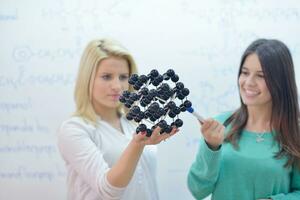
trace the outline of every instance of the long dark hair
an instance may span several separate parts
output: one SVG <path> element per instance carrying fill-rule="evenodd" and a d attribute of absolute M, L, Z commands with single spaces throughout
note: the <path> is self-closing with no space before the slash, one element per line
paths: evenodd
<path fill-rule="evenodd" d="M 239 68 L 238 77 L 240 76 L 244 62 L 248 55 L 253 54 L 257 55 L 261 64 L 265 79 L 266 84 L 270 92 L 272 100 L 272 112 L 270 125 L 273 133 L 275 133 L 275 138 L 280 146 L 280 150 L 276 153 L 275 158 L 279 158 L 286 156 L 288 160 L 285 166 L 290 166 L 296 163 L 300 168 L 300 143 L 299 112 L 299 108 L 297 90 L 293 61 L 288 47 L 282 42 L 278 40 L 258 39 L 251 43 L 242 56 Z M 241 135 L 242 131 L 246 124 L 248 119 L 248 115 L 247 106 L 245 105 L 240 96 L 241 105 L 224 123 L 225 126 L 231 124 L 232 128 L 226 137 L 224 142 L 229 142 L 236 147 L 238 147 L 238 141 Z"/>

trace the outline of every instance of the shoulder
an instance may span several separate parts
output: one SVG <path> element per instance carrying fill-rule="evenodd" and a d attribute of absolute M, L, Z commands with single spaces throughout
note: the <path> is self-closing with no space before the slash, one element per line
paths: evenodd
<path fill-rule="evenodd" d="M 76 116 L 74 116 L 68 119 L 63 122 L 62 121 L 61 128 L 68 127 L 82 127 L 91 128 L 95 128 L 95 125 L 94 125 L 87 120 L 84 119 L 84 118 Z"/>
<path fill-rule="evenodd" d="M 233 113 L 233 111 L 225 111 L 227 112 L 223 112 L 213 117 L 213 119 L 214 119 L 223 124 Z"/>
<path fill-rule="evenodd" d="M 93 131 L 96 129 L 95 125 L 94 125 L 83 118 L 82 117 L 74 116 L 64 121 L 59 128 L 58 133 L 59 136 L 64 135 L 76 134 L 81 133 L 88 133 Z"/>

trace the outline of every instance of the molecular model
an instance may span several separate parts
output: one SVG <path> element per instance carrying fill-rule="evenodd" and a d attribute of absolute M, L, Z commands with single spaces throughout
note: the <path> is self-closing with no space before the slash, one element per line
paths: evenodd
<path fill-rule="evenodd" d="M 146 134 L 149 138 L 154 130 L 158 125 L 161 129 L 161 133 L 170 133 L 173 126 L 180 127 L 183 125 L 183 121 L 179 118 L 179 114 L 187 110 L 192 113 L 193 111 L 191 102 L 187 98 L 190 92 L 179 79 L 178 75 L 171 69 L 167 70 L 164 74 L 160 74 L 157 70 L 153 69 L 148 75 L 142 75 L 132 74 L 127 82 L 134 87 L 135 92 L 124 91 L 120 97 L 120 102 L 130 110 L 126 115 L 127 120 L 133 120 L 138 123 L 136 133 L 146 131 Z M 151 124 L 147 128 L 147 124 Z"/>

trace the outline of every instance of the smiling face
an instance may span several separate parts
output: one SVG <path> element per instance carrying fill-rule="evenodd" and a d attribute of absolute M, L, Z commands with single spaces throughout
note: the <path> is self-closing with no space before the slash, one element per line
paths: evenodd
<path fill-rule="evenodd" d="M 92 93 L 92 102 L 96 113 L 100 114 L 101 112 L 105 112 L 109 110 L 116 110 L 119 104 L 119 98 L 124 90 L 128 90 L 129 84 L 128 85 L 129 72 L 129 68 L 128 63 L 125 59 L 116 57 L 109 57 L 99 62 L 93 86 Z"/>
<path fill-rule="evenodd" d="M 238 82 L 239 82 L 239 89 L 240 95 L 244 104 L 248 107 L 256 106 L 260 107 L 271 106 L 272 102 L 271 96 L 268 88 L 267 87 L 261 65 L 259 59 L 257 55 L 253 53 L 253 54 L 248 55 L 245 60 L 242 67 Z"/>

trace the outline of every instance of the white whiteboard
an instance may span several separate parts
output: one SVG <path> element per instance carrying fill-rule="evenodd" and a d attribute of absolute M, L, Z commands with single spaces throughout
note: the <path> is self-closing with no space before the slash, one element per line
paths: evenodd
<path fill-rule="evenodd" d="M 285 42 L 291 49 L 295 64 L 298 84 L 300 88 L 300 38 L 300 3 L 296 0 L 277 1 L 269 0 L 261 1 L 255 0 L 241 1 L 165 0 L 141 1 L 135 0 L 29 0 L 25 1 L 9 0 L 0 0 L 0 92 L 0 200 L 32 199 L 57 200 L 66 199 L 65 169 L 56 147 L 56 131 L 59 124 L 70 115 L 74 109 L 73 96 L 73 87 L 80 57 L 87 42 L 94 38 L 109 37 L 117 39 L 127 47 L 136 58 L 140 73 L 148 73 L 153 67 L 163 72 L 169 68 L 174 68 L 191 92 L 189 99 L 193 102 L 195 108 L 204 116 L 211 116 L 223 111 L 235 108 L 239 103 L 236 84 L 237 71 L 241 55 L 248 44 L 258 37 L 277 38 Z M 158 163 L 158 178 L 161 200 L 189 200 L 193 199 L 186 187 L 186 178 L 188 170 L 195 156 L 200 136 L 198 123 L 191 115 L 184 113 L 181 118 L 185 121 L 180 134 L 159 146 Z"/>

